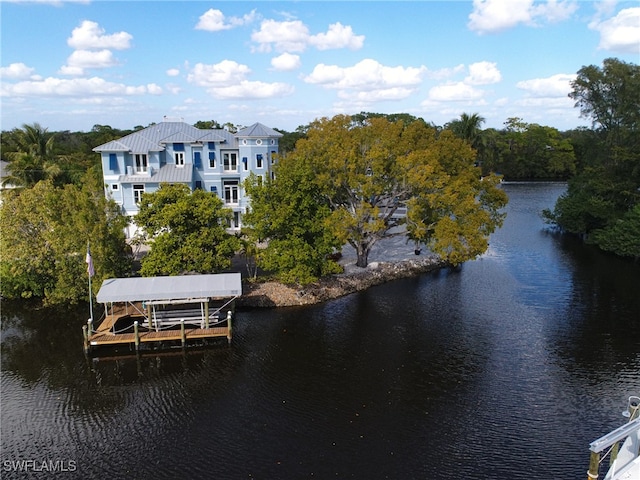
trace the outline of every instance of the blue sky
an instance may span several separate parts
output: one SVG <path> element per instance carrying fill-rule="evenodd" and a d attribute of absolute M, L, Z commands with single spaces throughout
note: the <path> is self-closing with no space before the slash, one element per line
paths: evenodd
<path fill-rule="evenodd" d="M 478 113 L 486 119 L 485 127 L 501 128 L 510 116 L 564 130 L 587 124 L 567 96 L 574 75 L 583 65 L 599 65 L 608 56 L 640 64 L 640 6 L 637 1 L 509 0 L 375 2 L 165 1 L 1 1 L 0 94 L 2 131 L 36 121 L 50 130 L 89 131 L 95 123 L 125 129 L 161 121 L 164 115 L 191 123 L 204 119 L 245 126 L 257 122 L 291 131 L 320 117 L 362 112 L 409 113 L 441 125 L 465 113 Z"/>

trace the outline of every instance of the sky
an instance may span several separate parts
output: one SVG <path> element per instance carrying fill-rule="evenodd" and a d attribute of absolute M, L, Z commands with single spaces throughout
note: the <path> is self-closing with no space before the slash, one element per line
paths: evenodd
<path fill-rule="evenodd" d="M 161 121 L 166 117 L 192 124 L 202 119 L 245 126 L 258 122 L 290 132 L 321 117 L 363 112 L 408 113 L 440 126 L 466 113 L 485 117 L 484 128 L 502 128 L 511 117 L 564 130 L 591 125 L 567 95 L 578 70 L 587 65 L 601 66 L 604 59 L 612 57 L 636 64 L 640 63 L 640 5 L 637 1 L 521 0 L 425 1 L 251 1 L 134 1 L 56 0 L 20 1 L 0 0 L 0 129 L 7 130 L 36 122 L 52 131 L 90 131 L 94 125 L 108 125 L 122 130 Z"/>

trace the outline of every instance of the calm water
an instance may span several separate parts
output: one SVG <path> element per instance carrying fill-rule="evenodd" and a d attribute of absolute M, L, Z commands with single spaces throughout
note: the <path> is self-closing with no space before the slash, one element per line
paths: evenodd
<path fill-rule="evenodd" d="M 88 312 L 30 311 L 26 308 L 3 304 L 1 394 L 2 478 L 27 478 L 8 469 L 11 460 L 57 461 L 72 472 L 58 473 L 55 478 L 128 478 L 295 479 L 302 478 L 413 479 L 583 479 L 588 466 L 588 443 L 624 421 L 620 414 L 629 395 L 640 393 L 640 266 L 607 256 L 548 231 L 539 217 L 539 211 L 552 205 L 565 186 L 557 184 L 504 184 L 511 200 L 504 228 L 494 234 L 487 254 L 455 271 L 444 271 L 395 282 L 311 308 L 238 312 L 233 344 L 172 356 L 151 355 L 130 359 L 91 361 L 82 354 L 81 328 Z M 32 472 L 30 478 L 49 478 L 52 474 Z"/>

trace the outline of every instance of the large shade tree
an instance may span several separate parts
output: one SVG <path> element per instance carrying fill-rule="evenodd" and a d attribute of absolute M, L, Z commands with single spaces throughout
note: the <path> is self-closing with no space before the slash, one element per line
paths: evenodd
<path fill-rule="evenodd" d="M 104 196 L 100 172 L 95 169 L 89 171 L 83 178 L 82 186 L 68 185 L 57 187 L 49 180 L 36 183 L 33 188 L 16 191 L 5 192 L 0 207 L 0 220 L 2 224 L 2 234 L 0 238 L 0 267 L 2 296 L 6 298 L 39 298 L 48 304 L 76 303 L 88 298 L 88 281 L 85 255 L 89 241 L 95 268 L 94 286 L 99 287 L 103 278 L 122 276 L 130 272 L 131 265 L 124 234 L 126 219 L 113 201 L 107 201 Z"/>
<path fill-rule="evenodd" d="M 239 247 L 238 239 L 226 231 L 232 216 L 231 210 L 224 208 L 221 199 L 215 194 L 201 190 L 190 191 L 188 186 L 181 184 L 162 184 L 156 192 L 143 194 L 139 207 L 139 213 L 133 218 L 142 231 L 142 240 L 152 245 L 149 253 L 143 258 L 140 273 L 144 276 L 167 275 L 177 275 L 188 272 L 207 273 L 216 273 L 229 267 L 234 253 Z"/>
<path fill-rule="evenodd" d="M 595 138 L 590 138 L 589 158 L 583 170 L 570 180 L 567 192 L 559 198 L 553 211 L 544 211 L 545 216 L 566 231 L 582 235 L 602 248 L 623 256 L 640 257 L 640 237 L 627 234 L 638 229 L 637 206 L 640 202 L 640 66 L 611 58 L 604 60 L 602 67 L 593 65 L 582 67 L 571 84 L 573 91 L 568 95 L 577 102 L 575 106 L 580 109 L 581 115 L 592 120 L 595 131 Z"/>
<path fill-rule="evenodd" d="M 357 252 L 357 266 L 366 267 L 372 247 L 381 239 L 399 235 L 408 235 L 417 242 L 424 242 L 449 262 L 457 264 L 476 256 L 486 249 L 488 234 L 503 222 L 500 210 L 506 203 L 506 195 L 497 186 L 499 178 L 491 175 L 482 179 L 478 168 L 474 167 L 475 153 L 468 144 L 448 131 L 439 133 L 420 119 L 406 124 L 402 121 L 391 122 L 384 117 L 375 117 L 356 122 L 349 116 L 341 115 L 329 119 L 324 118 L 311 123 L 305 138 L 300 140 L 287 160 L 289 164 L 302 164 L 311 172 L 307 181 L 313 183 L 318 198 L 329 207 L 330 213 L 323 224 L 341 244 L 349 243 Z"/>

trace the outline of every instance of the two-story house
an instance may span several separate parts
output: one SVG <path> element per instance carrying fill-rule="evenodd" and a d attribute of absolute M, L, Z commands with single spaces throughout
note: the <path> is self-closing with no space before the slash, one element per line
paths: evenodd
<path fill-rule="evenodd" d="M 223 129 L 200 129 L 181 121 L 166 120 L 94 148 L 101 155 L 105 194 L 119 204 L 126 215 L 131 217 L 137 213 L 142 193 L 156 191 L 161 183 L 186 184 L 191 190 L 202 189 L 217 194 L 228 208 L 235 212 L 231 228 L 238 229 L 242 226 L 242 216 L 248 205 L 248 200 L 243 193 L 242 183 L 252 172 L 265 178 L 272 175 L 272 168 L 278 149 L 278 141 L 282 134 L 259 123 L 242 129 L 235 134 Z M 136 232 L 132 221 L 126 235 L 131 236 Z"/>

